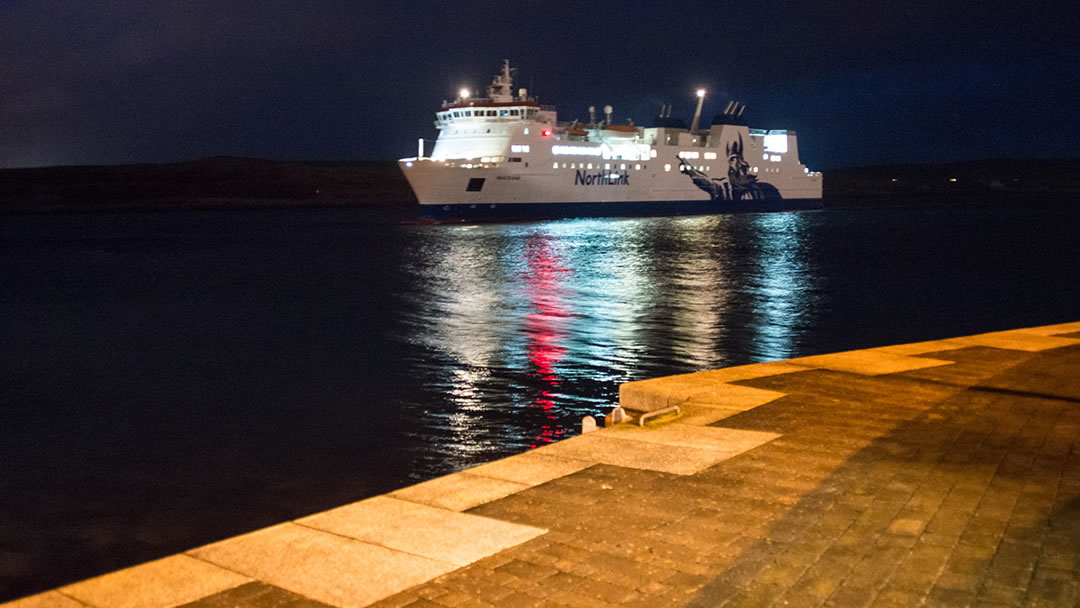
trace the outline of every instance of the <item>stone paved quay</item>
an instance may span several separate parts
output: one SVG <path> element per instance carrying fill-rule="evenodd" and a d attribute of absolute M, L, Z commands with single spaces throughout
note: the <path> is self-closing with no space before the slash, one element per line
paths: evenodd
<path fill-rule="evenodd" d="M 614 606 L 1075 606 L 1080 598 L 1080 322 L 810 357 L 636 382 L 621 386 L 622 405 L 639 412 L 679 405 L 682 412 L 639 427 L 625 423 L 422 484 L 6 604 L 6 608 L 94 606 L 104 608 L 185 606 L 189 608 L 366 606 L 423 608 L 568 606 L 588 608 Z"/>

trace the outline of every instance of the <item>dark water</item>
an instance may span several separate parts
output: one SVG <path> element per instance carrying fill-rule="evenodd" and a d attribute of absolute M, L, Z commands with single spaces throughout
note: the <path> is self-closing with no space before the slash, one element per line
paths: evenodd
<path fill-rule="evenodd" d="M 396 488 L 574 435 L 583 415 L 600 416 L 616 402 L 618 383 L 634 379 L 818 353 L 1080 319 L 1080 206 L 1034 201 L 1012 205 L 953 204 L 779 214 L 676 218 L 573 220 L 470 226 L 416 225 L 364 209 L 0 217 L 0 600 L 18 596 Z"/>

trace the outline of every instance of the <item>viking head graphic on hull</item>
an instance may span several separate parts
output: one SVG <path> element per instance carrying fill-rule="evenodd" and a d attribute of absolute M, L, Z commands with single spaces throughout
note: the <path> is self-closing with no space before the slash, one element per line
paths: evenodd
<path fill-rule="evenodd" d="M 690 176 L 695 186 L 710 194 L 712 200 L 756 200 L 770 198 L 782 198 L 778 190 L 770 184 L 758 181 L 757 177 L 750 172 L 750 166 L 743 157 L 744 143 L 740 133 L 738 140 L 733 140 L 724 147 L 728 158 L 728 178 L 714 178 L 686 163 L 684 159 L 679 158 L 680 171 Z"/>

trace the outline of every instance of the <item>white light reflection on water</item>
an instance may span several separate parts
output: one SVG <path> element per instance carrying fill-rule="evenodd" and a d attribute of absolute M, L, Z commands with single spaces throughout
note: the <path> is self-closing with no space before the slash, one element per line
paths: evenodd
<path fill-rule="evenodd" d="M 808 299 L 812 297 L 813 280 L 806 261 L 809 257 L 806 229 L 808 214 L 777 213 L 749 216 L 756 243 L 756 272 L 752 274 L 748 291 L 752 298 L 755 313 L 750 328 L 754 333 L 755 348 L 761 360 L 788 359 L 795 354 L 794 338 L 798 335 L 808 309 Z"/>
<path fill-rule="evenodd" d="M 807 293 L 808 272 L 802 260 L 805 218 L 799 214 L 631 219 L 571 220 L 500 225 L 419 227 L 418 247 L 404 266 L 418 292 L 411 295 L 410 342 L 424 345 L 431 356 L 415 362 L 420 383 L 443 394 L 444 402 L 423 404 L 425 423 L 439 428 L 417 431 L 418 436 L 450 436 L 425 458 L 439 459 L 438 465 L 417 465 L 418 478 L 430 468 L 460 468 L 576 434 L 582 415 L 603 415 L 617 400 L 618 383 L 658 375 L 651 370 L 691 371 L 789 356 Z"/>
<path fill-rule="evenodd" d="M 672 222 L 678 231 L 677 235 L 683 244 L 683 250 L 671 260 L 671 283 L 675 296 L 672 330 L 676 337 L 674 349 L 679 359 L 695 369 L 708 369 L 723 366 L 727 361 L 725 354 L 716 348 L 728 330 L 724 317 L 732 289 L 730 284 L 732 269 L 731 240 L 727 231 L 731 216 L 705 216 L 679 219 Z"/>

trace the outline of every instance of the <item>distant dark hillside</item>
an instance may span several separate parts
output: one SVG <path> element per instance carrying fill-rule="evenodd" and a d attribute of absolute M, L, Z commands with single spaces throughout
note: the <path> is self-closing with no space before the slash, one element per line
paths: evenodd
<path fill-rule="evenodd" d="M 311 205 L 316 206 L 370 204 L 416 203 L 404 178 L 393 161 L 355 162 L 289 162 L 233 157 L 215 157 L 207 159 L 178 163 L 102 166 L 79 166 L 0 170 L 0 210 L 15 211 L 146 208 L 193 208 L 264 205 Z"/>
<path fill-rule="evenodd" d="M 231 157 L 214 158 L 178 163 L 105 166 L 79 166 L 0 170 L 0 212 L 76 211 L 81 210 L 218 208 L 268 206 L 416 205 L 416 201 L 394 161 L 340 162 L 293 162 Z M 933 165 L 902 165 L 838 169 L 824 172 L 824 205 L 875 205 L 916 197 L 991 195 L 986 198 L 998 200 L 1029 193 L 1080 194 L 1080 160 L 991 160 Z"/>
<path fill-rule="evenodd" d="M 1080 193 L 1080 160 L 1018 160 L 997 159 L 943 164 L 912 164 L 840 169 L 824 172 L 824 196 L 826 204 L 843 202 L 853 199 L 889 199 L 897 196 L 1002 193 L 1054 193 L 1059 194 Z"/>

